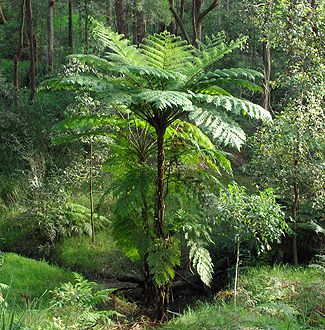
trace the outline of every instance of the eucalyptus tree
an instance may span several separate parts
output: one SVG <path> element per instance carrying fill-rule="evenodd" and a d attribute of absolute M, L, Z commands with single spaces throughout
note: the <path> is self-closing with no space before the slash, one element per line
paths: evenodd
<path fill-rule="evenodd" d="M 116 33 L 94 21 L 93 33 L 97 48 L 102 52 L 102 56 L 92 55 L 72 55 L 85 68 L 77 74 L 51 80 L 46 84 L 55 89 L 86 89 L 95 91 L 113 105 L 122 105 L 153 127 L 157 152 L 156 159 L 154 229 L 152 243 L 160 251 L 160 255 L 167 255 L 173 251 L 173 243 L 172 234 L 165 225 L 166 165 L 165 142 L 168 129 L 179 119 L 195 124 L 215 145 L 239 148 L 245 141 L 245 133 L 234 119 L 238 115 L 264 120 L 270 120 L 271 116 L 265 109 L 246 100 L 235 97 L 225 90 L 230 86 L 240 86 L 254 91 L 259 88 L 254 82 L 261 74 L 253 70 L 239 68 L 225 69 L 216 69 L 215 64 L 223 57 L 242 45 L 245 41 L 241 39 L 227 44 L 222 34 L 207 40 L 206 44 L 201 46 L 201 50 L 196 50 L 180 38 L 167 32 L 149 36 L 139 47 L 130 44 L 124 36 Z M 171 260 L 171 264 L 163 278 L 156 278 L 159 295 L 160 318 L 166 314 L 169 298 L 169 283 L 177 260 Z"/>
<path fill-rule="evenodd" d="M 259 130 L 252 141 L 254 156 L 251 164 L 256 176 L 261 179 L 261 184 L 271 186 L 279 189 L 279 193 L 288 206 L 288 213 L 291 217 L 293 230 L 292 253 L 294 265 L 298 265 L 299 259 L 297 243 L 298 239 L 297 229 L 306 225 L 306 221 L 300 212 L 303 205 L 309 205 L 310 209 L 320 212 L 325 202 L 324 187 L 325 183 L 324 168 L 324 113 L 322 107 L 322 101 L 312 94 L 303 96 L 303 101 L 299 98 L 290 103 L 282 114 L 276 117 L 272 126 L 267 126 Z M 320 227 L 315 227 L 319 231 Z"/>

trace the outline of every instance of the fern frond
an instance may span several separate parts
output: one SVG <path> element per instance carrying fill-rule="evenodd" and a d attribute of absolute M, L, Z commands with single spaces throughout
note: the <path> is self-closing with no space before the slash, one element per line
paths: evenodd
<path fill-rule="evenodd" d="M 140 51 L 143 55 L 147 64 L 152 67 L 168 70 L 182 72 L 183 68 L 187 66 L 189 62 L 191 62 L 193 57 L 192 53 L 193 49 L 192 46 L 188 45 L 187 42 L 176 36 L 166 31 L 159 34 L 155 34 L 150 36 L 144 40 L 144 44 L 140 45 Z"/>
<path fill-rule="evenodd" d="M 114 116 L 106 116 L 89 115 L 87 116 L 75 116 L 71 118 L 67 118 L 52 127 L 52 131 L 56 133 L 52 140 L 56 144 L 61 144 L 74 141 L 79 140 L 83 137 L 98 136 L 110 136 L 113 131 L 118 131 L 122 120 Z"/>
<path fill-rule="evenodd" d="M 151 244 L 148 251 L 148 261 L 150 272 L 153 276 L 154 282 L 159 286 L 167 284 L 170 280 L 174 279 L 175 274 L 174 267 L 180 265 L 180 252 L 179 240 L 172 238 L 168 240 L 168 242 L 162 239 L 156 238 Z"/>
<path fill-rule="evenodd" d="M 190 99 L 188 94 L 184 92 L 174 91 L 147 90 L 143 91 L 138 93 L 134 98 L 137 104 L 150 104 L 154 109 L 164 110 L 174 108 L 180 108 L 184 111 L 190 111 L 192 108 L 192 103 Z"/>
<path fill-rule="evenodd" d="M 116 65 L 141 65 L 143 62 L 143 58 L 138 50 L 134 45 L 130 44 L 129 40 L 125 38 L 125 36 L 117 33 L 111 30 L 111 28 L 107 28 L 101 23 L 97 21 L 93 20 L 92 23 L 92 34 L 95 40 L 104 48 L 108 48 L 110 50 L 106 54 L 106 59 L 112 63 Z"/>
<path fill-rule="evenodd" d="M 206 51 L 207 51 L 210 49 L 212 49 L 218 47 L 222 44 L 226 42 L 226 35 L 224 31 L 221 32 L 220 31 L 217 35 L 205 36 L 204 38 L 204 42 L 202 42 L 200 46 L 201 50 Z"/>
<path fill-rule="evenodd" d="M 194 90 L 193 88 L 192 90 L 196 93 L 212 95 L 224 95 L 231 96 L 231 94 L 220 86 L 212 85 L 212 86 L 208 84 L 203 83 L 198 86 L 195 86 Z"/>
<path fill-rule="evenodd" d="M 215 85 L 228 88 L 237 87 L 243 87 L 250 90 L 254 92 L 262 92 L 263 88 L 255 83 L 256 78 L 261 78 L 264 76 L 259 72 L 254 70 L 248 69 L 234 68 L 229 69 L 219 69 L 209 72 L 203 74 L 195 79 L 195 83 L 193 80 L 193 87 L 196 91 Z M 226 95 L 228 95 L 224 93 L 218 93 Z"/>
<path fill-rule="evenodd" d="M 227 54 L 231 53 L 235 49 L 240 47 L 244 43 L 246 39 L 242 38 L 235 41 L 231 41 L 228 45 L 223 42 L 218 42 L 215 46 L 212 41 L 211 46 L 205 48 L 203 47 L 199 55 L 194 57 L 192 63 L 191 68 L 188 69 L 187 73 L 188 79 L 185 85 L 186 88 L 190 88 L 195 84 L 196 78 L 204 72 L 212 65 L 221 59 Z"/>
<path fill-rule="evenodd" d="M 187 243 L 190 248 L 189 254 L 189 258 L 192 262 L 193 266 L 196 270 L 202 281 L 205 285 L 210 286 L 212 279 L 213 269 L 213 265 L 211 257 L 209 252 L 206 248 L 199 244 L 191 241 Z"/>
<path fill-rule="evenodd" d="M 45 80 L 41 85 L 41 89 L 49 89 L 59 91 L 65 90 L 70 91 L 78 91 L 82 90 L 103 92 L 109 88 L 109 84 L 105 80 L 94 75 L 79 75 L 74 75 L 56 78 Z"/>
<path fill-rule="evenodd" d="M 217 110 L 216 108 L 207 107 L 203 110 L 202 108 L 197 108 L 189 113 L 189 117 L 191 121 L 195 123 L 195 125 L 199 126 L 202 131 L 211 138 L 213 142 L 218 144 L 222 144 L 226 146 L 231 146 L 239 149 L 246 140 L 246 136 L 244 132 L 239 125 L 225 114 Z"/>
<path fill-rule="evenodd" d="M 263 74 L 255 70 L 250 69 L 238 68 L 232 68 L 228 69 L 217 69 L 213 71 L 207 72 L 204 76 L 205 79 L 208 80 L 223 78 L 226 79 L 244 79 L 248 80 L 255 81 L 256 78 L 263 78 Z"/>
<path fill-rule="evenodd" d="M 206 134 L 204 134 L 200 128 L 190 123 L 185 121 L 177 120 L 174 124 L 167 129 L 166 134 L 166 139 L 171 138 L 177 137 L 183 140 L 187 144 L 191 144 L 190 150 L 198 152 L 199 155 L 201 155 L 201 159 L 205 160 L 208 164 L 210 168 L 214 169 L 220 175 L 219 166 L 228 173 L 231 173 L 231 164 L 227 157 L 227 153 L 217 149 L 215 145 Z"/>
<path fill-rule="evenodd" d="M 220 108 L 228 112 L 232 113 L 236 115 L 241 115 L 245 116 L 247 115 L 252 118 L 257 119 L 264 121 L 271 121 L 272 118 L 269 112 L 262 107 L 249 101 L 233 97 L 234 96 L 218 95 L 213 96 L 201 94 L 194 94 L 193 98 L 203 104 L 212 105 L 216 107 L 216 108 Z"/>

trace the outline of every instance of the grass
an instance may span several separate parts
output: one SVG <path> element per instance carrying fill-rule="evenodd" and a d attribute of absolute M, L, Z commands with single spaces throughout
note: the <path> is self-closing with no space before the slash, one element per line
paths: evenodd
<path fill-rule="evenodd" d="M 233 291 L 229 290 L 222 291 L 217 294 L 213 303 L 198 303 L 195 309 L 189 309 L 181 316 L 165 324 L 161 329 L 170 330 L 211 330 L 221 329 L 225 330 L 242 329 L 250 330 L 265 329 L 273 330 L 310 329 L 325 329 L 324 311 L 325 307 L 325 291 L 324 272 L 314 268 L 295 268 L 283 266 L 272 267 L 259 267 L 248 270 L 240 279 L 238 303 L 235 307 L 232 298 Z"/>
<path fill-rule="evenodd" d="M 66 239 L 57 245 L 56 249 L 57 253 L 56 259 L 59 265 L 94 277 L 113 277 L 120 278 L 137 275 L 139 272 L 139 266 L 135 263 L 131 262 L 116 246 L 108 232 L 102 231 L 96 235 L 96 239 L 93 245 L 90 237 L 85 236 L 77 237 L 73 237 Z"/>
<path fill-rule="evenodd" d="M 11 253 L 6 253 L 4 256 L 4 262 L 0 270 L 0 282 L 10 286 L 10 290 L 8 296 L 8 302 L 14 302 L 21 305 L 36 298 L 41 297 L 45 292 L 53 289 L 61 283 L 64 282 L 68 282 L 73 280 L 73 273 L 48 264 L 47 262 L 30 259 Z M 45 301 L 48 296 L 44 296 Z"/>
<path fill-rule="evenodd" d="M 195 308 L 188 308 L 182 316 L 178 317 L 163 325 L 158 329 L 167 330 L 233 330 L 237 329 L 248 330 L 257 330 L 261 329 L 274 330 L 298 330 L 325 329 L 324 313 L 325 309 L 325 292 L 324 269 L 308 268 L 296 268 L 285 266 L 278 266 L 274 267 L 257 267 L 249 269 L 240 276 L 237 307 L 233 302 L 233 293 L 231 289 L 216 293 L 213 303 L 199 302 Z M 16 320 L 23 314 L 23 325 L 30 330 L 79 329 L 84 319 L 90 322 L 96 314 L 88 309 L 79 309 L 72 306 L 59 309 L 50 308 L 46 301 L 50 295 L 44 297 L 45 303 L 40 304 L 37 299 L 27 305 L 22 303 L 27 299 L 32 299 L 42 296 L 43 292 L 53 289 L 62 283 L 73 280 L 73 273 L 64 270 L 42 261 L 38 261 L 22 257 L 12 253 L 5 253 L 4 262 L 0 269 L 0 282 L 10 285 L 10 298 L 7 302 L 13 306 L 15 302 L 19 304 L 15 309 Z M 101 246 L 100 242 L 107 236 L 103 234 L 98 237 L 98 243 L 93 247 L 95 251 L 87 252 L 80 260 L 86 261 L 86 255 L 91 258 L 91 253 L 95 253 L 101 247 L 106 252 L 108 241 Z M 109 324 L 100 323 L 92 329 L 110 329 Z M 71 240 L 67 246 L 73 246 L 76 241 Z M 77 245 L 75 249 L 81 251 L 81 246 Z M 129 329 L 126 323 L 124 329 Z M 97 259 L 97 266 L 101 264 Z"/>

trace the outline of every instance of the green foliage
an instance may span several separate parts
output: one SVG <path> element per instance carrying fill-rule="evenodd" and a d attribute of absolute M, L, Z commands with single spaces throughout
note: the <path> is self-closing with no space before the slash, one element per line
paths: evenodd
<path fill-rule="evenodd" d="M 197 52 L 183 40 L 168 32 L 151 35 L 138 47 L 132 46 L 127 39 L 95 21 L 93 25 L 93 33 L 100 51 L 106 51 L 101 57 L 90 55 L 79 55 L 70 57 L 71 72 L 60 78 L 47 82 L 46 86 L 53 89 L 86 90 L 99 96 L 106 100 L 110 106 L 118 108 L 126 107 L 136 115 L 137 125 L 113 131 L 106 135 L 112 138 L 113 159 L 118 159 L 111 163 L 126 163 L 118 171 L 113 192 L 117 200 L 114 212 L 116 217 L 113 222 L 113 231 L 119 245 L 128 256 L 135 258 L 144 258 L 147 254 L 150 271 L 156 284 L 161 287 L 174 277 L 174 267 L 180 263 L 180 246 L 173 232 L 173 215 L 170 219 L 160 219 L 166 240 L 159 236 L 153 215 L 157 210 L 154 187 L 156 176 L 152 166 L 157 160 L 152 157 L 151 151 L 162 152 L 156 149 L 157 137 L 162 132 L 167 149 L 170 145 L 170 153 L 166 159 L 170 180 L 179 180 L 180 174 L 178 163 L 190 169 L 192 175 L 200 167 L 202 160 L 211 171 L 206 176 L 214 178 L 221 173 L 219 167 L 230 171 L 230 166 L 224 154 L 214 147 L 212 142 L 239 148 L 245 139 L 245 134 L 231 117 L 237 115 L 266 120 L 270 119 L 269 113 L 259 106 L 232 96 L 215 94 L 216 88 L 207 96 L 209 86 L 214 86 L 217 75 L 221 78 L 242 79 L 241 85 L 248 85 L 259 73 L 248 70 L 234 69 L 223 72 L 219 70 L 210 75 L 206 74 L 216 62 L 243 44 L 244 39 L 226 43 L 224 34 L 213 37 Z M 191 260 L 202 280 L 208 285 L 212 278 L 212 261 L 204 243 L 194 240 L 200 235 L 191 235 L 188 244 Z M 76 129 L 82 133 L 96 132 L 99 123 L 99 134 L 115 124 L 113 116 L 111 125 L 107 116 L 101 124 L 102 118 L 79 118 L 62 124 L 60 129 Z M 195 130 L 192 125 L 184 124 L 179 119 L 190 120 L 201 128 Z M 202 81 L 206 82 L 203 94 L 197 86 Z M 151 129 L 140 123 L 139 118 L 150 124 Z M 177 131 L 188 128 L 184 135 Z M 189 156 L 195 154 L 195 162 Z M 202 171 L 198 170 L 199 175 L 204 175 Z M 73 67 L 76 60 L 77 66 Z"/>
<path fill-rule="evenodd" d="M 170 238 L 166 241 L 162 239 L 157 238 L 151 242 L 148 251 L 148 262 L 151 274 L 153 275 L 153 279 L 155 283 L 159 286 L 166 284 L 171 280 L 174 279 L 175 274 L 174 267 L 180 265 L 180 241 L 174 238 Z"/>
<path fill-rule="evenodd" d="M 9 212 L 0 220 L 1 236 L 0 246 L 2 250 L 18 252 L 28 256 L 36 256 L 40 257 L 49 256 L 53 251 L 53 244 L 66 237 L 86 235 L 91 236 L 92 230 L 90 223 L 90 209 L 72 201 L 72 198 L 68 196 L 64 188 L 56 181 L 48 183 L 44 183 L 41 187 L 33 189 L 33 196 L 25 207 L 17 212 Z M 94 212 L 94 219 L 96 219 L 96 229 L 100 230 L 106 227 L 109 223 L 107 218 Z"/>
<path fill-rule="evenodd" d="M 240 187 L 234 183 L 229 185 L 227 190 L 221 190 L 217 208 L 217 222 L 221 225 L 225 225 L 229 234 L 231 230 L 236 242 L 242 242 L 246 240 L 253 240 L 257 245 L 258 251 L 262 252 L 271 248 L 271 242 L 279 242 L 281 238 L 285 233 L 288 227 L 284 219 L 284 214 L 279 204 L 276 203 L 274 192 L 270 189 L 262 191 L 257 195 L 248 195 L 244 187 Z"/>
<path fill-rule="evenodd" d="M 74 272 L 74 284 L 70 282 L 61 284 L 60 286 L 51 291 L 53 297 L 51 301 L 52 306 L 61 308 L 65 306 L 88 307 L 93 308 L 97 305 L 109 299 L 109 294 L 116 289 L 109 289 L 93 291 L 97 284 L 94 282 L 90 282 L 80 275 Z"/>
<path fill-rule="evenodd" d="M 239 148 L 245 140 L 244 133 L 222 109 L 237 115 L 248 115 L 253 118 L 269 120 L 270 116 L 264 109 L 250 102 L 229 96 L 215 94 L 216 88 L 211 91 L 207 87 L 216 86 L 216 76 L 223 79 L 240 79 L 239 84 L 249 86 L 250 81 L 261 75 L 253 70 L 236 69 L 218 70 L 209 72 L 210 67 L 224 56 L 242 44 L 243 39 L 226 45 L 224 36 L 218 36 L 213 39 L 203 48 L 201 53 L 194 53 L 193 49 L 178 37 L 166 32 L 148 37 L 139 48 L 130 45 L 126 39 L 94 21 L 94 35 L 103 46 L 111 50 L 102 57 L 91 55 L 77 55 L 72 57 L 88 68 L 84 72 L 46 82 L 46 85 L 54 89 L 77 89 L 84 88 L 104 94 L 108 101 L 115 104 L 122 103 L 129 105 L 134 112 L 154 126 L 155 115 L 157 111 L 163 111 L 168 125 L 188 111 L 192 121 L 199 123 L 204 130 L 220 143 L 233 146 Z M 215 107 L 216 111 L 206 111 L 206 106 L 211 104 Z M 207 98 L 205 94 L 200 94 L 201 89 L 203 93 L 209 93 L 213 95 Z M 204 89 L 197 86 L 200 82 L 204 83 Z M 201 113 L 206 117 L 202 122 Z M 219 125 L 226 127 L 218 130 Z M 230 80 L 227 85 L 232 85 Z M 122 80 L 120 74 L 124 74 Z"/>
<path fill-rule="evenodd" d="M 324 163 L 324 143 L 323 124 L 324 118 L 322 106 L 322 100 L 316 98 L 316 95 L 312 94 L 304 97 L 305 104 L 300 104 L 298 100 L 289 105 L 287 111 L 276 118 L 273 126 L 262 127 L 257 133 L 252 142 L 254 153 L 254 157 L 252 161 L 252 167 L 258 177 L 263 178 L 264 184 L 270 185 L 279 188 L 282 197 L 290 200 L 292 195 L 292 188 L 295 181 L 300 186 L 300 194 L 302 203 L 309 201 L 315 209 L 321 207 L 324 198 L 321 187 L 324 186 L 324 175 L 322 174 Z"/>

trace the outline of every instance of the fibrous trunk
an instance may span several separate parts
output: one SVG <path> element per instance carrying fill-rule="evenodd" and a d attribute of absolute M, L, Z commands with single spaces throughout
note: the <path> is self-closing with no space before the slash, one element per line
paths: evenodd
<path fill-rule="evenodd" d="M 163 240 L 167 240 L 169 237 L 165 237 L 164 228 L 165 203 L 164 199 L 165 193 L 164 180 L 165 182 L 165 162 L 164 143 L 165 127 L 160 127 L 156 129 L 157 139 L 157 195 L 155 220 L 156 236 Z M 157 286 L 158 302 L 158 319 L 163 320 L 167 318 L 167 312 L 168 306 L 170 302 L 170 295 L 171 287 L 169 282 L 163 285 Z"/>

